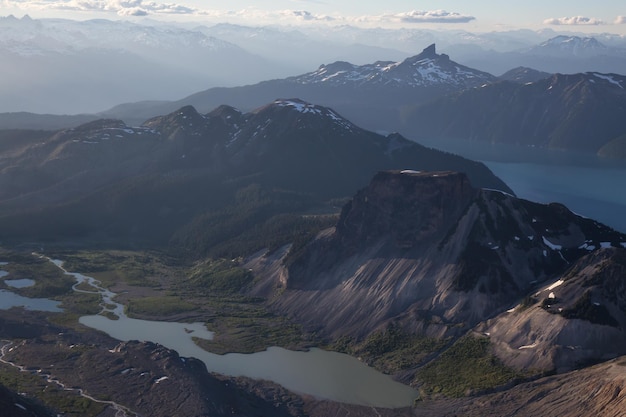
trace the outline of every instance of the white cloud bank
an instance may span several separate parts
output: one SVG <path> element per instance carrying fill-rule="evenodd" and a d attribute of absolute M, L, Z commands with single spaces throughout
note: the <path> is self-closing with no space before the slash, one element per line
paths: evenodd
<path fill-rule="evenodd" d="M 390 24 L 399 25 L 433 23 L 466 23 L 476 19 L 475 17 L 458 13 L 441 10 L 424 11 L 414 10 L 407 12 L 392 14 L 357 16 L 326 15 L 312 13 L 305 10 L 264 10 L 253 7 L 240 10 L 217 10 L 196 8 L 177 3 L 164 3 L 146 0 L 0 0 L 0 3 L 8 8 L 16 8 L 26 12 L 33 11 L 43 12 L 64 11 L 99 13 L 115 13 L 121 16 L 174 15 L 182 16 L 186 15 L 219 20 L 235 19 L 260 23 L 281 22 L 292 23 L 315 22 L 334 22 L 340 24 Z"/>
<path fill-rule="evenodd" d="M 600 19 L 581 16 L 575 16 L 571 17 L 551 18 L 547 19 L 542 23 L 549 25 L 602 25 L 605 23 Z"/>
<path fill-rule="evenodd" d="M 444 10 L 424 11 L 413 10 L 409 12 L 382 16 L 383 21 L 384 20 L 396 21 L 404 23 L 466 23 L 476 19 L 475 17 L 452 12 L 448 12 Z"/>
<path fill-rule="evenodd" d="M 614 22 L 616 24 L 626 24 L 626 16 L 618 16 Z"/>
<path fill-rule="evenodd" d="M 88 12 L 112 12 L 122 16 L 143 16 L 154 13 L 163 14 L 193 14 L 198 12 L 197 9 L 174 3 L 159 3 L 151 1 L 137 0 L 61 0 L 57 1 L 35 0 L 4 0 L 3 6 L 17 8 L 27 11 L 65 11 Z"/>

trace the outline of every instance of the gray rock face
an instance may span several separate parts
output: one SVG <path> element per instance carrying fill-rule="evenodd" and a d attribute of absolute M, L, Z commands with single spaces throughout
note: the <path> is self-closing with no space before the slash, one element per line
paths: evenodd
<path fill-rule="evenodd" d="M 595 358 L 609 358 L 625 352 L 609 346 L 624 346 L 622 324 L 626 319 L 626 310 L 620 306 L 622 279 L 614 266 L 611 274 L 591 279 L 570 268 L 573 263 L 581 270 L 610 262 L 597 250 L 613 251 L 618 260 L 623 256 L 626 237 L 592 220 L 579 217 L 560 204 L 545 205 L 528 202 L 503 193 L 473 188 L 463 174 L 447 172 L 406 172 L 381 172 L 345 206 L 336 227 L 321 234 L 302 251 L 286 256 L 282 270 L 265 277 L 285 289 L 273 302 L 276 309 L 331 337 L 351 336 L 359 339 L 394 322 L 413 333 L 437 337 L 456 337 L 472 329 L 492 335 L 493 341 L 500 344 L 502 357 L 515 353 L 507 363 L 519 367 L 571 369 L 577 363 Z M 560 279 L 567 280 L 562 289 L 571 288 L 556 307 L 546 308 L 551 291 L 534 295 L 542 286 L 548 288 Z M 546 335 L 545 354 L 530 361 L 522 359 L 526 352 L 520 347 L 533 344 L 543 331 Z M 506 312 L 527 297 L 536 297 L 526 315 L 516 316 Z M 581 354 L 565 355 L 565 346 L 588 346 Z M 616 299 L 609 302 L 609 293 Z"/>

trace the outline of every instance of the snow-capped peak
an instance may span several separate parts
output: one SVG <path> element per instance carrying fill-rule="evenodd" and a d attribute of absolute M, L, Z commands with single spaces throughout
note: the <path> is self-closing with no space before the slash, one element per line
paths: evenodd
<path fill-rule="evenodd" d="M 334 124 L 348 130 L 352 130 L 356 127 L 351 122 L 337 114 L 336 112 L 329 108 L 312 104 L 299 99 L 277 99 L 271 105 L 283 108 L 290 108 L 299 113 L 304 114 L 318 115 L 322 117 L 330 119 Z"/>
<path fill-rule="evenodd" d="M 331 86 L 351 86 L 355 87 L 372 86 L 422 87 L 437 86 L 473 87 L 495 81 L 495 77 L 490 74 L 468 68 L 454 62 L 445 54 L 437 54 L 434 43 L 417 55 L 399 62 L 387 61 L 378 61 L 374 63 L 360 66 L 341 61 L 319 67 L 316 71 L 299 76 L 288 78 L 287 81 L 299 84 L 323 84 Z"/>

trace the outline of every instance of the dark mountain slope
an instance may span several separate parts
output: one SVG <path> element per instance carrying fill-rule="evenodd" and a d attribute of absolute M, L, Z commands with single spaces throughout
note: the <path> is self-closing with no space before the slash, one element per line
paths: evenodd
<path fill-rule="evenodd" d="M 503 82 L 449 96 L 407 111 L 404 131 L 416 137 L 445 137 L 487 141 L 495 143 L 508 143 L 584 151 L 595 153 L 605 144 L 623 135 L 626 131 L 626 78 L 620 75 L 610 74 L 586 73 L 570 75 L 557 74 L 549 78 L 525 85 Z"/>
<path fill-rule="evenodd" d="M 452 169 L 467 172 L 473 182 L 481 186 L 511 191 L 482 164 L 423 147 L 396 134 L 385 137 L 359 128 L 328 108 L 312 105 L 299 100 L 278 100 L 245 115 L 232 107 L 222 106 L 204 116 L 189 105 L 167 115 L 152 118 L 139 127 L 129 127 L 117 120 L 102 120 L 60 132 L 43 141 L 0 160 L 0 183 L 5 185 L 1 190 L 0 217 L 4 238 L 52 239 L 79 238 L 158 245 L 173 241 L 207 247 L 206 238 L 216 245 L 220 239 L 224 241 L 280 213 L 299 213 L 324 204 L 329 199 L 349 196 L 380 169 L 406 168 L 429 169 Z"/>

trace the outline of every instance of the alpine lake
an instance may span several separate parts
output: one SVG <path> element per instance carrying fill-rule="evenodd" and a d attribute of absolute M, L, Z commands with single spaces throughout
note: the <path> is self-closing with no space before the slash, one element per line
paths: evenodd
<path fill-rule="evenodd" d="M 296 393 L 344 403 L 376 407 L 395 408 L 410 406 L 419 395 L 410 387 L 400 383 L 349 355 L 313 347 L 294 350 L 273 346 L 251 353 L 224 353 L 222 347 L 215 350 L 222 350 L 221 354 L 211 352 L 211 343 L 217 334 L 208 330 L 206 322 L 145 320 L 128 316 L 124 305 L 117 301 L 118 295 L 104 286 L 101 281 L 93 277 L 64 269 L 63 261 L 32 254 L 46 260 L 49 265 L 39 265 L 48 270 L 51 264 L 60 271 L 65 278 L 71 277 L 73 294 L 79 297 L 90 297 L 92 304 L 96 296 L 100 311 L 96 314 L 76 316 L 80 324 L 103 332 L 120 341 L 138 340 L 154 342 L 176 351 L 182 357 L 193 357 L 204 362 L 209 371 L 229 376 L 241 376 L 272 381 Z M 46 298 L 30 298 L 14 292 L 20 289 L 37 288 L 37 277 L 10 280 L 12 262 L 3 262 L 1 274 L 5 284 L 14 290 L 0 289 L 0 309 L 21 308 L 65 315 L 62 302 Z M 161 298 L 161 306 L 178 297 L 166 296 Z M 189 305 L 181 308 L 189 313 L 194 308 Z M 64 300 L 72 298 L 72 294 L 64 296 Z M 155 301 L 161 297 L 147 297 Z"/>

